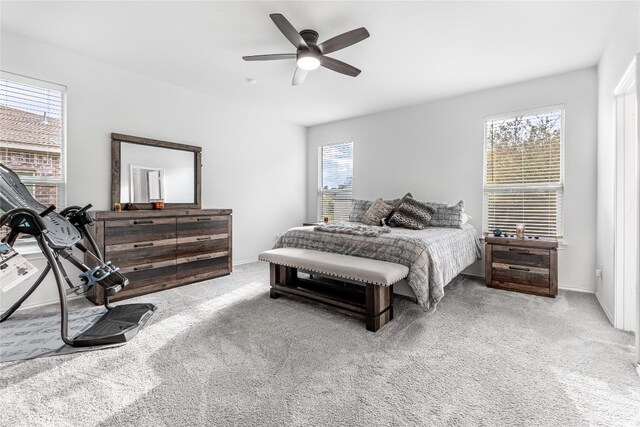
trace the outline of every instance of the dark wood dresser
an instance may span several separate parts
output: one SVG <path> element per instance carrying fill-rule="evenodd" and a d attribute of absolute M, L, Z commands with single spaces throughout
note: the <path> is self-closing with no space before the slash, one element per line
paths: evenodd
<path fill-rule="evenodd" d="M 485 238 L 485 275 L 486 285 L 490 287 L 546 296 L 555 297 L 558 292 L 558 274 L 557 251 L 558 243 L 556 239 L 511 238 L 489 236 Z"/>
<path fill-rule="evenodd" d="M 110 261 L 119 268 L 121 273 L 129 279 L 129 285 L 113 297 L 115 301 L 188 284 L 229 274 L 232 270 L 232 209 L 190 209 L 188 210 L 148 210 L 116 212 L 112 211 L 93 211 L 95 225 L 92 230 L 98 246 L 102 252 L 106 261 Z M 102 304 L 104 299 L 100 287 L 94 286 L 87 297 L 96 304 Z"/>

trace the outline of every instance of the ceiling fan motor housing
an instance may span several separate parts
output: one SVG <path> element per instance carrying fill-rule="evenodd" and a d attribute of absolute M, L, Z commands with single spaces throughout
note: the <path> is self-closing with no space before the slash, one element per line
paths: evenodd
<path fill-rule="evenodd" d="M 316 47 L 319 35 L 316 31 L 310 29 L 307 29 L 300 31 L 300 35 L 304 40 L 309 47 L 312 48 Z"/>

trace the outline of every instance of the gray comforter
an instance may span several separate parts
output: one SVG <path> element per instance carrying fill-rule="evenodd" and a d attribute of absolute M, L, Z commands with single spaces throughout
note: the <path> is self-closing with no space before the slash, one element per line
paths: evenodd
<path fill-rule="evenodd" d="M 315 231 L 313 227 L 299 227 L 291 229 L 282 234 L 273 248 L 293 247 L 358 256 L 402 264 L 410 268 L 406 281 L 413 290 L 420 305 L 429 308 L 434 307 L 444 294 L 444 286 L 469 265 L 481 258 L 481 247 L 475 228 L 469 224 L 464 224 L 461 229 L 429 227 L 423 230 L 410 230 L 402 228 L 391 228 L 392 232 L 375 237 Z"/>

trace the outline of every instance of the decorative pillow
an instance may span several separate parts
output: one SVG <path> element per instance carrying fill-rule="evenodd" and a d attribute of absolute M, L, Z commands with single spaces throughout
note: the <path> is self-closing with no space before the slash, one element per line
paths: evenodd
<path fill-rule="evenodd" d="M 352 207 L 349 218 L 349 222 L 362 222 L 363 217 L 364 215 L 373 203 L 373 201 L 357 199 L 352 199 Z M 395 208 L 401 203 L 402 198 L 399 199 L 385 200 L 384 201 L 386 204 L 391 205 Z M 411 196 L 411 193 L 407 193 L 407 195 Z"/>
<path fill-rule="evenodd" d="M 385 223 L 390 223 L 390 220 L 393 215 L 398 208 L 403 202 L 406 198 L 413 198 L 412 194 L 408 191 L 402 198 L 386 201 L 384 202 L 386 203 L 393 206 L 393 209 L 385 219 Z"/>
<path fill-rule="evenodd" d="M 434 211 L 434 209 L 426 204 L 418 201 L 408 195 L 403 198 L 402 202 L 392 214 L 389 220 L 389 225 L 402 227 L 410 229 L 423 229 L 427 227 Z"/>
<path fill-rule="evenodd" d="M 435 213 L 430 217 L 429 226 L 435 227 L 439 227 L 462 228 L 464 208 L 464 201 L 460 200 L 456 205 L 447 205 L 443 203 L 435 202 L 428 202 L 425 204 L 435 210 Z"/>
<path fill-rule="evenodd" d="M 352 207 L 349 218 L 349 222 L 362 222 L 364 215 L 374 202 L 366 200 L 352 199 Z"/>
<path fill-rule="evenodd" d="M 362 223 L 369 225 L 374 225 L 378 226 L 381 225 L 381 220 L 386 219 L 390 212 L 394 209 L 393 206 L 386 203 L 379 197 L 377 200 L 373 202 L 362 218 Z"/>

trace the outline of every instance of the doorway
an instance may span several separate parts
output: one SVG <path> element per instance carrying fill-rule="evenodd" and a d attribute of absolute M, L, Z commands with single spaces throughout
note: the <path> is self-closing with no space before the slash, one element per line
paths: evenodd
<path fill-rule="evenodd" d="M 616 207 L 615 220 L 616 224 L 615 239 L 615 302 L 614 319 L 615 327 L 636 333 L 637 343 L 640 333 L 640 306 L 638 286 L 640 282 L 639 271 L 639 244 L 640 218 L 638 209 L 639 189 L 639 175 L 638 166 L 640 153 L 638 147 L 637 66 L 635 57 L 614 91 L 615 109 L 616 151 Z M 640 346 L 636 344 L 638 362 L 640 362 Z"/>

